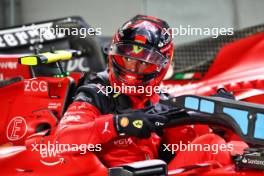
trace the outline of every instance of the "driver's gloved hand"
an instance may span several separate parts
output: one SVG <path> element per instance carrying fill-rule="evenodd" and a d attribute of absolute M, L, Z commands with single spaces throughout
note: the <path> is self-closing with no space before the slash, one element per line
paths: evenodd
<path fill-rule="evenodd" d="M 136 113 L 122 114 L 118 114 L 114 115 L 114 121 L 115 127 L 119 135 L 134 136 L 140 138 L 148 138 L 151 136 L 151 132 L 154 132 L 160 136 L 162 135 L 162 127 L 168 122 L 168 118 L 164 116 L 155 114 L 147 114 L 143 112 L 134 112 Z"/>

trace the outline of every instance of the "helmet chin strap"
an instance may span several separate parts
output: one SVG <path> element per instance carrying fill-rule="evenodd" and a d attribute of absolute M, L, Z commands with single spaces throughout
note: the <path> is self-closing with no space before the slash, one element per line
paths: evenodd
<path fill-rule="evenodd" d="M 142 78 L 139 78 L 139 81 L 140 79 L 143 83 L 143 85 L 148 83 L 151 79 L 153 79 L 158 75 L 159 71 L 154 71 L 154 72 L 146 74 L 139 74 L 137 74 L 141 76 L 142 75 Z M 126 75 L 126 73 L 130 73 L 134 74 L 136 73 L 130 72 L 130 71 L 123 68 L 119 65 L 116 62 L 112 57 L 113 68 L 116 73 L 114 73 L 114 74 L 118 73 L 117 74 L 122 75 Z M 114 75 L 116 76 L 118 75 Z"/>

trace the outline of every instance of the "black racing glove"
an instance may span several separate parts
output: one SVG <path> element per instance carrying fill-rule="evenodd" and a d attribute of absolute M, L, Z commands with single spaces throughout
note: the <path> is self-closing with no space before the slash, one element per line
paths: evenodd
<path fill-rule="evenodd" d="M 153 114 L 147 114 L 143 112 L 134 112 L 136 113 L 114 115 L 114 121 L 115 127 L 120 136 L 121 135 L 134 136 L 140 138 L 148 138 L 151 136 L 151 132 L 154 132 L 160 136 L 162 135 L 162 127 L 168 122 L 168 118 L 164 116 Z"/>

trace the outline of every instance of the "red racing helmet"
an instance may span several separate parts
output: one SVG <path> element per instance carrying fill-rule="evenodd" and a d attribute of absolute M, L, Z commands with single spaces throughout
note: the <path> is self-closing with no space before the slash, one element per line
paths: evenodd
<path fill-rule="evenodd" d="M 136 87 L 141 86 L 145 87 L 149 86 L 153 87 L 158 86 L 164 77 L 172 61 L 174 48 L 171 35 L 168 24 L 164 21 L 155 17 L 140 15 L 138 15 L 125 23 L 117 32 L 114 36 L 110 47 L 108 56 L 109 58 L 109 78 L 112 86 L 134 86 Z M 126 92 L 126 94 L 131 94 L 136 95 L 145 93 L 140 93 L 133 91 L 135 92 Z"/>

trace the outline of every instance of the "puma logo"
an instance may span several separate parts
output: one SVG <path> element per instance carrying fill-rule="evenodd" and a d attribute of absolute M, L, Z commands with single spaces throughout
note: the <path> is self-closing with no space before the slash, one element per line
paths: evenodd
<path fill-rule="evenodd" d="M 102 134 L 108 133 L 112 133 L 111 132 L 108 128 L 109 126 L 109 122 L 105 122 L 104 130 L 103 130 Z"/>

